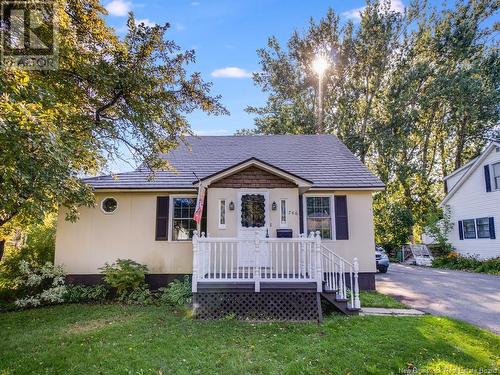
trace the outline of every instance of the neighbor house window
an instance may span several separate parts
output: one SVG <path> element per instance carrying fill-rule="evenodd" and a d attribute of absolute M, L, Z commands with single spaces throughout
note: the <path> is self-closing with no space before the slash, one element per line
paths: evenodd
<path fill-rule="evenodd" d="M 490 238 L 490 231 L 489 218 L 487 217 L 485 218 L 480 218 L 476 219 L 477 233 L 477 237 L 480 238 Z"/>
<path fill-rule="evenodd" d="M 463 228 L 464 238 L 467 239 L 475 239 L 476 237 L 476 231 L 475 220 L 473 219 L 469 219 L 467 220 L 463 220 Z"/>
<path fill-rule="evenodd" d="M 226 228 L 226 200 L 222 199 L 220 200 L 219 201 L 219 220 L 218 224 L 219 228 Z"/>
<path fill-rule="evenodd" d="M 115 198 L 109 197 L 107 198 L 105 198 L 101 203 L 101 208 L 103 211 L 104 212 L 109 214 L 114 212 L 117 208 L 118 204 Z"/>
<path fill-rule="evenodd" d="M 172 240 L 177 241 L 188 240 L 192 238 L 193 232 L 197 227 L 196 223 L 193 219 L 194 214 L 196 206 L 196 198 L 186 197 L 180 198 L 173 198 L 173 207 L 172 230 Z"/>
<path fill-rule="evenodd" d="M 306 197 L 306 213 L 307 233 L 319 231 L 322 239 L 332 239 L 332 227 L 331 206 L 330 197 Z"/>
<path fill-rule="evenodd" d="M 495 163 L 497 164 L 493 164 L 493 176 L 495 188 L 496 190 L 500 190 L 500 163 Z"/>
<path fill-rule="evenodd" d="M 286 200 L 284 199 L 283 198 L 280 202 L 280 224 L 282 225 L 286 225 L 287 223 L 287 209 Z"/>

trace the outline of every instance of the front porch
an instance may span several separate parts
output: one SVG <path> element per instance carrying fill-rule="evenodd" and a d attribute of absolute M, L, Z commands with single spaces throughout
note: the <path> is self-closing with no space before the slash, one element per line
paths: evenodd
<path fill-rule="evenodd" d="M 323 297 L 343 312 L 357 312 L 360 308 L 358 277 L 359 265 L 355 257 L 352 263 L 336 254 L 323 244 L 319 232 L 312 233 L 308 236 L 302 235 L 297 238 L 262 238 L 262 232 L 257 229 L 253 240 L 238 238 L 218 238 L 206 237 L 203 232 L 200 237 L 196 231 L 193 236 L 193 267 L 192 290 L 195 296 L 195 310 L 206 312 L 206 316 L 223 317 L 223 312 L 238 311 L 246 317 L 250 312 L 253 317 L 261 317 L 268 313 L 279 318 L 297 320 L 309 320 L 312 315 L 321 320 L 320 298 Z"/>

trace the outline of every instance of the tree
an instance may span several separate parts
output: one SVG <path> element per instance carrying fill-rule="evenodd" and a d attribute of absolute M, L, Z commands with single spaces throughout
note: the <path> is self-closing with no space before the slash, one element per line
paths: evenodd
<path fill-rule="evenodd" d="M 261 71 L 254 74 L 254 81 L 269 97 L 263 107 L 248 107 L 247 111 L 256 115 L 254 134 L 314 133 L 317 78 L 309 67 L 317 51 L 329 53 L 332 64 L 324 76 L 324 132 L 336 134 L 387 186 L 385 194 L 376 194 L 374 205 L 378 240 L 385 242 L 407 242 L 411 234 L 420 232 L 428 214 L 435 211 L 444 193 L 442 178 L 471 158 L 476 156 L 493 135 L 500 118 L 500 82 L 498 49 L 493 41 L 496 25 L 488 26 L 488 20 L 498 9 L 498 2 L 493 0 L 479 0 L 470 2 L 459 1 L 453 9 L 445 9 L 439 12 L 424 2 L 411 4 L 402 14 L 391 11 L 389 2 L 368 1 L 359 24 L 348 22 L 341 26 L 340 18 L 331 10 L 316 23 L 312 19 L 305 34 L 293 33 L 284 49 L 273 36 L 269 39 L 267 48 L 257 50 L 261 61 Z M 398 225 L 393 225 L 393 212 L 402 214 Z M 403 224 L 408 227 L 400 231 Z"/>
<path fill-rule="evenodd" d="M 165 38 L 170 25 L 148 27 L 143 24 L 137 25 L 132 13 L 129 18 L 127 35 L 123 40 L 119 39 L 112 28 L 106 27 L 103 16 L 107 13 L 97 0 L 60 0 L 56 8 L 55 17 L 59 26 L 59 69 L 52 71 L 35 71 L 3 70 L 0 76 L 0 219 L 0 229 L 15 219 L 17 223 L 41 220 L 46 212 L 54 210 L 59 204 L 69 208 L 69 219 L 76 219 L 78 205 L 93 205 L 93 197 L 90 188 L 81 182 L 79 177 L 105 169 L 110 158 L 121 158 L 125 147 L 137 163 L 151 170 L 170 167 L 160 156 L 175 147 L 190 130 L 185 115 L 195 110 L 201 110 L 214 115 L 228 113 L 220 103 L 220 97 L 210 95 L 211 84 L 203 81 L 199 73 L 187 74 L 186 65 L 195 62 L 194 51 L 181 51 L 175 42 Z"/>

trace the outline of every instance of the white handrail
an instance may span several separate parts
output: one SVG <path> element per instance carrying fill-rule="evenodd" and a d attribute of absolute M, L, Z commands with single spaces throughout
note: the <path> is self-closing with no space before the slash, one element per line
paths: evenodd
<path fill-rule="evenodd" d="M 328 291 L 335 291 L 338 297 L 344 299 L 348 297 L 346 278 L 346 273 L 349 272 L 350 300 L 351 307 L 359 307 L 359 294 L 358 277 L 359 265 L 356 258 L 352 264 L 322 244 L 319 230 L 307 236 L 302 234 L 297 238 L 262 238 L 257 230 L 254 239 L 206 237 L 203 232 L 200 237 L 197 231 L 193 232 L 193 292 L 197 292 L 199 282 L 253 282 L 255 286 L 255 291 L 259 293 L 261 282 L 316 282 L 317 292 Z"/>

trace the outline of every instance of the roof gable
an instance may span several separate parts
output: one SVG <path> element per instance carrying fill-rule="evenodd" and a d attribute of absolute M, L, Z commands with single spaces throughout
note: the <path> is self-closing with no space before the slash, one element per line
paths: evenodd
<path fill-rule="evenodd" d="M 439 206 L 444 206 L 449 200 L 461 187 L 465 182 L 476 170 L 490 154 L 494 150 L 498 147 L 500 147 L 500 142 L 491 142 L 481 154 L 480 156 L 475 159 L 474 163 L 469 166 L 469 167 L 458 181 L 452 188 L 445 197 Z M 465 165 L 464 166 L 468 165 L 468 163 Z"/>

